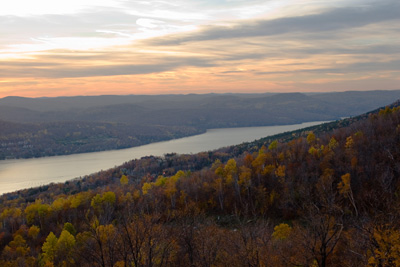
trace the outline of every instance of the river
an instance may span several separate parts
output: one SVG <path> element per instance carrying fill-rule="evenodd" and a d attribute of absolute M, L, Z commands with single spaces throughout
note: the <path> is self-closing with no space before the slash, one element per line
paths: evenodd
<path fill-rule="evenodd" d="M 122 164 L 127 161 L 151 155 L 156 156 L 161 156 L 167 153 L 189 154 L 212 150 L 222 147 L 239 144 L 256 140 L 268 136 L 299 129 L 323 123 L 324 122 L 309 122 L 300 124 L 279 126 L 254 127 L 211 129 L 204 134 L 145 145 L 126 149 L 98 152 L 48 157 L 28 159 L 6 160 L 0 161 L 0 194 L 56 182 L 64 182 L 68 180 L 111 168 Z"/>

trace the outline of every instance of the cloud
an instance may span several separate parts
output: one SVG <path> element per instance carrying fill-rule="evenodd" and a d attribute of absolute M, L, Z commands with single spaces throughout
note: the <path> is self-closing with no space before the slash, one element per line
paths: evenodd
<path fill-rule="evenodd" d="M 372 24 L 395 20 L 400 20 L 400 2 L 396 1 L 382 1 L 370 6 L 362 7 L 351 7 L 334 9 L 317 14 L 282 18 L 270 20 L 245 21 L 240 24 L 229 26 L 211 26 L 205 27 L 196 33 L 184 34 L 171 36 L 168 38 L 162 38 L 150 40 L 149 44 L 158 45 L 177 45 L 188 42 L 241 38 L 245 38 L 261 36 L 271 36 L 292 33 L 316 33 L 330 31 L 346 30 L 350 28 L 357 28 Z"/>
<path fill-rule="evenodd" d="M 0 40 L 0 44 L 26 44 L 32 38 L 36 39 L 43 38 L 74 37 L 97 37 L 105 34 L 97 31 L 98 30 L 121 32 L 135 33 L 137 30 L 136 21 L 138 17 L 119 12 L 118 10 L 97 10 L 97 12 L 90 12 L 77 14 L 61 15 L 45 15 L 36 17 L 0 16 L 0 34 L 8 37 Z"/>
<path fill-rule="evenodd" d="M 316 88 L 322 86 L 323 82 L 341 84 L 347 81 L 362 79 L 367 85 L 369 77 L 375 81 L 385 78 L 394 82 L 400 71 L 400 29 L 397 25 L 400 19 L 400 1 L 357 1 L 363 5 L 355 6 L 354 1 L 347 2 L 351 7 L 307 9 L 306 15 L 267 19 L 208 21 L 209 26 L 198 27 L 198 21 L 180 21 L 178 17 L 174 19 L 158 17 L 155 11 L 166 9 L 169 5 L 161 1 L 142 2 L 142 9 L 137 9 L 138 15 L 134 15 L 118 10 L 99 9 L 97 13 L 90 12 L 66 15 L 49 15 L 38 17 L 0 17 L 0 25 L 6 25 L 0 31 L 10 38 L 5 38 L 0 45 L 13 44 L 8 40 L 23 40 L 26 27 L 36 39 L 50 44 L 34 43 L 45 48 L 18 53 L 16 58 L 7 58 L 7 50 L 0 51 L 0 81 L 23 81 L 20 86 L 39 80 L 37 87 L 51 86 L 55 89 L 64 82 L 75 88 L 91 87 L 95 90 L 109 90 L 102 87 L 102 81 L 110 88 L 125 86 L 128 91 L 132 84 L 145 87 L 149 90 L 153 87 L 175 90 L 198 88 L 206 90 L 235 90 L 252 88 L 260 91 L 279 88 L 302 89 L 311 84 Z M 182 13 L 186 7 L 174 6 L 171 12 Z M 151 8 L 147 13 L 139 14 L 146 7 Z M 140 40 L 138 34 L 149 33 Z M 222 8 L 225 1 L 218 1 Z M 210 7 L 215 2 L 208 1 Z M 93 42 L 98 45 L 91 48 Z M 262 4 L 266 1 L 255 1 Z M 315 1 L 304 1 L 311 4 Z M 188 9 L 193 11 L 193 5 Z M 147 38 L 156 35 L 160 37 Z"/>
<path fill-rule="evenodd" d="M 151 19 L 141 18 L 137 20 L 136 23 L 137 24 L 143 27 L 150 28 L 156 28 L 166 23 L 163 21 Z"/>
<path fill-rule="evenodd" d="M 59 1 L 37 0 L 33 1 L 27 0 L 13 0 L 6 4 L 8 5 L 3 5 L 0 11 L 0 15 L 10 15 L 27 16 L 49 14 L 62 14 L 75 13 L 81 10 L 87 9 L 89 7 L 106 7 L 111 8 L 119 5 L 119 1 L 113 0 L 104 0 L 100 1 L 96 0 L 79 0 Z"/>
<path fill-rule="evenodd" d="M 359 73 L 364 73 L 373 71 L 377 72 L 386 71 L 400 71 L 400 60 L 394 60 L 386 62 L 374 62 L 372 65 L 371 62 L 356 63 L 352 64 L 345 64 L 338 66 L 335 68 L 325 68 L 321 67 L 309 68 L 302 68 L 300 67 L 294 70 L 276 71 L 269 71 L 257 72 L 258 75 L 263 75 L 286 74 L 296 74 L 300 73 L 317 74 L 327 74 L 325 73 L 334 74 L 347 74 L 356 72 Z"/>
<path fill-rule="evenodd" d="M 54 55 L 50 57 L 45 56 L 41 59 L 48 59 L 47 63 L 40 60 L 28 61 L 4 61 L 0 67 L 0 77 L 23 77 L 46 78 L 70 78 L 89 77 L 106 76 L 129 75 L 148 74 L 174 70 L 181 67 L 193 66 L 198 67 L 209 67 L 213 66 L 212 60 L 192 57 L 164 57 L 161 59 L 153 59 L 149 58 L 149 63 L 124 63 L 104 64 L 78 65 L 70 61 L 62 63 L 55 62 L 64 62 Z M 113 57 L 111 54 L 106 54 L 107 59 Z M 92 61 L 81 60 L 81 63 L 88 63 Z M 84 54 L 80 59 L 86 59 Z M 116 57 L 123 56 L 116 53 Z M 95 57 L 99 62 L 101 58 Z"/>

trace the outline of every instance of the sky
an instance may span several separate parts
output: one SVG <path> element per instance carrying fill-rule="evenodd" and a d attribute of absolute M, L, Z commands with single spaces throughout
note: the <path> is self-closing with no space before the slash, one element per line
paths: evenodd
<path fill-rule="evenodd" d="M 0 6 L 0 96 L 46 97 L 83 95 L 222 93 L 231 92 L 251 93 L 274 92 L 318 92 L 360 90 L 387 90 L 400 89 L 400 0 L 394 0 L 227 0 L 67 0 L 14 0 Z"/>

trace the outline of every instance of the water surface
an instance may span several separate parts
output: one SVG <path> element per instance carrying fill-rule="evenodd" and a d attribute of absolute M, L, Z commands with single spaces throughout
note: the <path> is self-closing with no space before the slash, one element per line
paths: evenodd
<path fill-rule="evenodd" d="M 222 147 L 253 141 L 260 138 L 281 133 L 311 126 L 323 123 L 324 122 L 309 122 L 300 124 L 280 126 L 254 127 L 211 129 L 204 134 L 162 142 L 125 149 L 108 151 L 39 158 L 28 159 L 6 160 L 0 161 L 0 194 L 56 182 L 64 182 L 68 180 L 111 168 L 122 164 L 130 160 L 152 155 L 159 156 L 173 152 L 181 154 L 188 153 L 195 153 L 212 150 Z"/>

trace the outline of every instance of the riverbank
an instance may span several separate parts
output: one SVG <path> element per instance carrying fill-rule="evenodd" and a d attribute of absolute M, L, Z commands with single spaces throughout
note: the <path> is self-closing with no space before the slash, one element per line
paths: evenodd
<path fill-rule="evenodd" d="M 13 191 L 42 185 L 52 183 L 64 182 L 68 180 L 83 176 L 120 165 L 130 160 L 152 155 L 159 156 L 169 153 L 189 154 L 212 150 L 228 146 L 240 144 L 244 142 L 250 142 L 268 136 L 299 129 L 323 123 L 324 122 L 310 122 L 300 124 L 277 126 L 212 129 L 203 134 L 146 145 L 127 149 L 116 150 L 51 157 L 0 161 L 0 194 Z"/>

